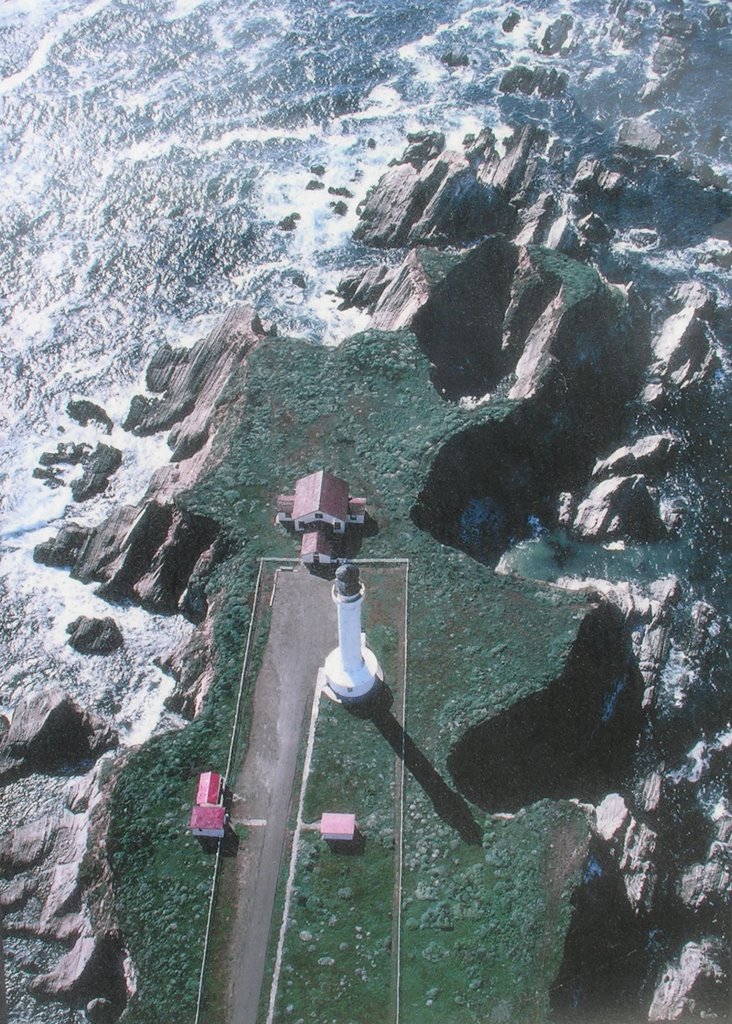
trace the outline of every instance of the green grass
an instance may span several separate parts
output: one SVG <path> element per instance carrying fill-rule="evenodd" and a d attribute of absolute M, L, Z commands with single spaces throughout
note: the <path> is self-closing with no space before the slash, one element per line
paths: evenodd
<path fill-rule="evenodd" d="M 410 332 L 369 332 L 353 337 L 333 351 L 289 339 L 265 339 L 251 357 L 246 402 L 240 404 L 226 437 L 226 452 L 218 468 L 180 503 L 218 519 L 231 534 L 236 551 L 210 581 L 209 590 L 224 594 L 215 629 L 216 675 L 201 716 L 182 732 L 154 740 L 131 758 L 114 792 L 109 847 L 120 923 L 139 975 L 139 994 L 127 1010 L 126 1024 L 168 1024 L 173 1020 L 192 1020 L 211 863 L 185 835 L 197 771 L 224 762 L 259 556 L 296 556 L 298 542 L 272 523 L 276 493 L 290 489 L 298 476 L 324 466 L 349 481 L 352 492 L 366 495 L 379 532 L 364 541 L 361 557 L 409 557 L 411 574 L 409 731 L 441 774 L 450 748 L 467 725 L 541 687 L 560 673 L 584 611 L 584 599 L 531 583 L 501 579 L 460 552 L 443 546 L 414 526 L 409 514 L 441 447 L 462 432 L 508 415 L 513 405 L 505 400 L 466 411 L 441 400 L 431 385 L 429 365 Z M 393 643 L 394 620 L 366 623 L 385 647 Z M 323 867 L 313 868 L 312 878 L 326 878 Z M 531 906 L 534 893 L 517 897 Z M 304 959 L 296 970 L 310 971 Z"/>

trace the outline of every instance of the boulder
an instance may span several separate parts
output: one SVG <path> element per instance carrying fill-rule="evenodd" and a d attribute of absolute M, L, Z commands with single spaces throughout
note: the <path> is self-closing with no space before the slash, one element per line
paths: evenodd
<path fill-rule="evenodd" d="M 55 538 L 41 543 L 34 548 L 33 557 L 36 562 L 53 567 L 69 567 L 75 564 L 79 557 L 92 532 L 91 528 L 74 523 L 68 523 L 61 527 Z"/>
<path fill-rule="evenodd" d="M 67 631 L 70 635 L 68 642 L 78 652 L 86 654 L 108 654 L 122 646 L 124 642 L 122 634 L 114 619 L 110 618 L 99 619 L 80 616 L 67 626 Z"/>
<path fill-rule="evenodd" d="M 8 734 L 4 743 L 2 753 L 16 762 L 20 760 L 28 767 L 38 770 L 47 769 L 65 764 L 74 764 L 100 755 L 103 751 L 117 745 L 117 736 L 110 726 L 97 716 L 80 708 L 57 686 L 21 699 L 15 709 Z"/>
<path fill-rule="evenodd" d="M 726 1017 L 727 1001 L 726 981 L 728 976 L 722 964 L 727 962 L 728 955 L 721 943 L 713 940 L 703 940 L 699 942 L 689 942 L 684 946 L 678 959 L 668 964 L 655 990 L 648 1015 L 649 1021 L 665 1022 L 691 1018 L 716 1017 L 720 1010 Z"/>
<path fill-rule="evenodd" d="M 573 18 L 569 14 L 564 14 L 547 27 L 542 38 L 539 49 L 542 54 L 547 55 L 553 55 L 558 53 L 565 45 L 569 37 L 569 34 L 574 24 Z"/>
<path fill-rule="evenodd" d="M 111 1001 L 105 998 L 96 998 L 89 1001 L 86 1007 L 86 1014 L 90 1024 L 113 1024 L 118 1018 L 119 1014 L 118 1010 Z"/>
<path fill-rule="evenodd" d="M 67 403 L 66 410 L 69 416 L 81 425 L 86 426 L 90 423 L 95 423 L 104 429 L 107 434 L 111 433 L 113 426 L 112 421 L 104 409 L 100 406 L 88 400 L 81 399 L 79 400 L 71 400 Z"/>
<path fill-rule="evenodd" d="M 91 451 L 91 447 L 84 443 L 62 442 L 58 444 L 55 452 L 45 452 L 40 455 L 39 462 L 45 466 L 64 465 L 76 465 L 84 461 Z"/>
<path fill-rule="evenodd" d="M 660 132 L 651 122 L 644 118 L 626 119 L 619 128 L 617 140 L 620 147 L 635 152 L 655 154 L 661 151 L 663 147 L 663 140 Z"/>
<path fill-rule="evenodd" d="M 408 145 L 397 163 L 408 163 L 420 171 L 424 165 L 437 157 L 444 151 L 445 139 L 444 133 L 428 131 L 407 134 Z"/>
<path fill-rule="evenodd" d="M 579 504 L 573 527 L 574 531 L 583 539 L 606 540 L 621 538 L 636 540 L 648 540 L 663 535 L 664 529 L 656 503 L 649 492 L 644 478 L 640 473 L 628 476 L 611 478 L 598 484 L 586 499 Z"/>
<path fill-rule="evenodd" d="M 71 485 L 72 495 L 75 501 L 82 502 L 106 490 L 110 477 L 118 469 L 122 462 L 122 452 L 113 447 L 99 443 L 93 452 L 86 454 L 82 461 L 84 475 L 78 480 L 72 481 Z"/>
<path fill-rule="evenodd" d="M 683 390 L 706 380 L 719 364 L 715 341 L 707 322 L 694 306 L 687 306 L 667 319 L 652 344 L 655 363 L 651 369 L 652 376 L 658 379 L 665 389 Z"/>
<path fill-rule="evenodd" d="M 537 94 L 543 98 L 556 97 L 565 91 L 568 79 L 568 75 L 553 68 L 532 68 L 522 65 L 516 65 L 504 73 L 499 86 L 501 92 L 512 94 L 521 93 L 525 95 Z"/>
<path fill-rule="evenodd" d="M 592 471 L 592 476 L 597 479 L 604 479 L 613 476 L 643 473 L 647 476 L 661 474 L 682 446 L 680 440 L 670 432 L 645 436 L 630 446 L 622 446 L 605 459 L 597 461 Z"/>

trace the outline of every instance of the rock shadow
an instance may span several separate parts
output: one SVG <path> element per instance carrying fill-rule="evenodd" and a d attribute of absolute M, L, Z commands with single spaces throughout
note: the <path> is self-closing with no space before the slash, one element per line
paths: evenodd
<path fill-rule="evenodd" d="M 456 831 L 467 844 L 479 845 L 482 840 L 482 830 L 474 819 L 467 801 L 457 792 L 449 786 L 420 749 L 389 710 L 378 708 L 371 716 L 371 720 L 418 783 L 429 797 L 437 813 L 443 821 Z"/>
<path fill-rule="evenodd" d="M 459 792 L 486 811 L 513 813 L 543 798 L 560 799 L 580 798 L 594 803 L 622 784 L 628 774 L 643 721 L 641 709 L 642 679 L 631 657 L 621 612 L 603 604 L 585 618 L 561 676 L 550 685 L 468 730 L 454 746 L 448 758 L 448 767 Z"/>

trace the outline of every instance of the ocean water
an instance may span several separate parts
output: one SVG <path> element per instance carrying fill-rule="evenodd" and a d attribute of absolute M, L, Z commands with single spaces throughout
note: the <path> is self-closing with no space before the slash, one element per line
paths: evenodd
<path fill-rule="evenodd" d="M 191 344 L 211 329 L 232 301 L 248 301 L 283 330 L 329 346 L 368 323 L 359 311 L 340 312 L 333 291 L 345 270 L 384 258 L 351 241 L 358 202 L 403 147 L 406 132 L 436 127 L 454 144 L 487 124 L 504 139 L 513 120 L 545 114 L 497 91 L 501 75 L 513 62 L 544 63 L 570 72 L 569 98 L 552 112 L 555 137 L 580 148 L 586 135 L 611 141 L 620 118 L 645 114 L 637 93 L 647 78 L 659 17 L 679 10 L 676 3 L 657 3 L 650 19 L 631 13 L 635 34 L 623 42 L 610 30 L 612 2 L 579 0 L 496 3 L 457 0 L 6 0 L 0 6 L 0 374 L 4 385 L 0 416 L 0 711 L 9 714 L 21 696 L 54 682 L 114 722 L 126 744 L 180 723 L 162 708 L 170 683 L 152 662 L 186 637 L 188 623 L 127 608 L 113 608 L 128 645 L 109 659 L 86 659 L 66 646 L 65 625 L 79 614 L 111 614 L 108 606 L 64 571 L 35 566 L 31 550 L 67 520 L 95 525 L 117 504 L 141 498 L 151 470 L 169 457 L 164 437 L 137 440 L 120 429 L 131 395 L 144 389 L 145 364 L 161 343 Z M 715 490 L 719 466 L 729 474 L 725 435 L 711 431 L 703 478 L 686 481 L 689 499 L 705 507 L 704 524 L 679 550 L 617 556 L 596 551 L 578 556 L 574 570 L 638 578 L 675 570 L 693 576 L 700 592 L 721 600 L 727 573 L 729 481 Z M 693 58 L 681 82 L 651 114 L 677 152 L 703 158 L 717 175 L 732 170 L 729 90 L 715 86 L 715 73 L 730 68 L 730 33 L 703 30 L 691 40 Z M 80 428 L 64 411 L 72 396 L 101 403 L 116 424 L 110 439 L 125 458 L 107 493 L 81 505 L 72 502 L 69 476 L 54 490 L 31 476 L 41 454 L 64 442 L 108 440 L 93 427 Z M 691 275 L 706 282 L 729 308 L 724 266 L 731 234 L 720 229 L 714 237 L 678 237 L 672 245 L 639 245 L 630 229 L 614 242 L 619 263 L 655 294 Z M 52 787 L 29 784 L 6 789 L 0 809 L 0 828 L 8 828 L 25 815 L 30 795 L 42 805 L 63 798 Z M 548 25 L 565 12 L 575 17 L 571 55 L 539 58 L 535 46 Z M 48 1024 L 82 1018 L 35 1005 L 11 979 L 12 1024 Z M 540 532 L 514 555 L 514 568 L 549 578 L 569 571 L 542 548 Z M 718 422 L 730 421 L 728 374 L 723 366 L 715 386 Z M 334 213 L 329 187 L 350 189 L 346 215 Z M 688 0 L 686 16 L 705 24 L 707 0 Z M 448 50 L 468 56 L 468 66 L 448 68 L 442 58 Z M 278 229 L 282 218 L 296 211 L 301 217 L 292 233 Z M 513 9 L 522 15 L 513 33 L 500 27 Z M 320 165 L 325 189 L 307 189 Z"/>

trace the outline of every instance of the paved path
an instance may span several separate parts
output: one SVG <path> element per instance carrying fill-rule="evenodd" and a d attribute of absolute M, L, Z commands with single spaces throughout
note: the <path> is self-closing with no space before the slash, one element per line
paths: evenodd
<path fill-rule="evenodd" d="M 285 841 L 303 723 L 314 692 L 318 669 L 323 663 L 325 655 L 337 642 L 336 612 L 331 597 L 331 583 L 300 569 L 278 574 L 268 640 L 254 694 L 250 738 L 246 756 L 234 788 L 233 821 L 252 823 L 238 854 L 239 897 L 231 951 L 232 969 L 228 985 L 229 1024 L 255 1024 L 265 966 L 270 925 Z"/>

